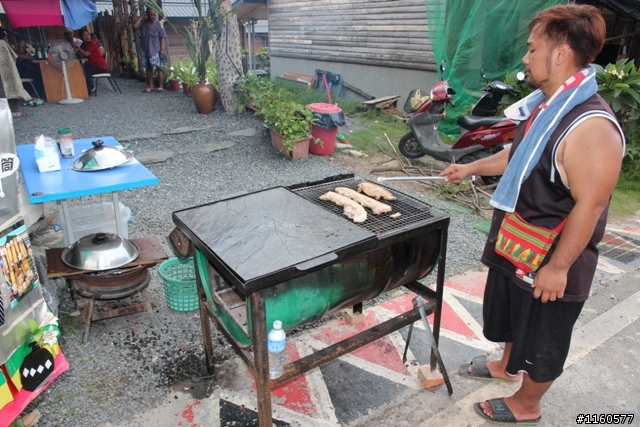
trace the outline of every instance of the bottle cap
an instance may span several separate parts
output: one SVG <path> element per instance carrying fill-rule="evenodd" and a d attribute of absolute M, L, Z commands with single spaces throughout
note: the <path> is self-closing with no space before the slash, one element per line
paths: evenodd
<path fill-rule="evenodd" d="M 275 329 L 282 329 L 282 322 L 278 320 L 276 320 L 275 322 L 274 320 L 273 327 Z"/>
<path fill-rule="evenodd" d="M 59 128 L 57 132 L 60 135 L 71 134 L 71 129 L 68 127 L 62 127 L 64 128 Z"/>

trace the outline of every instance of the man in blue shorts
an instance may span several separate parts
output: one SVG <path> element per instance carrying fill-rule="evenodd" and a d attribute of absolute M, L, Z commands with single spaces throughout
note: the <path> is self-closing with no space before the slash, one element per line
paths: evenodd
<path fill-rule="evenodd" d="M 155 90 L 158 92 L 163 92 L 164 75 L 160 67 L 162 66 L 165 59 L 166 33 L 158 20 L 156 11 L 147 7 L 145 16 L 140 16 L 135 22 L 133 28 L 140 28 L 141 38 L 141 49 L 142 65 L 146 70 L 149 87 L 144 90 L 145 94 Z M 154 90 L 154 82 L 153 75 L 154 67 L 157 71 L 158 75 L 158 88 Z M 143 17 L 147 18 L 142 22 Z"/>

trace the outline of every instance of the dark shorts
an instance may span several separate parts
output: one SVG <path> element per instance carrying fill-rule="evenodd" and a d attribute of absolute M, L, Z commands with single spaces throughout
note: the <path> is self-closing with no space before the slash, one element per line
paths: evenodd
<path fill-rule="evenodd" d="M 559 301 L 543 303 L 533 297 L 533 293 L 520 288 L 500 272 L 490 269 L 485 290 L 483 306 L 484 334 L 487 339 L 494 342 L 512 342 L 513 346 L 507 369 L 508 374 L 514 375 L 521 371 L 528 373 L 532 380 L 539 383 L 553 381 L 561 375 L 569 350 L 573 327 L 585 303 L 565 302 Z"/>

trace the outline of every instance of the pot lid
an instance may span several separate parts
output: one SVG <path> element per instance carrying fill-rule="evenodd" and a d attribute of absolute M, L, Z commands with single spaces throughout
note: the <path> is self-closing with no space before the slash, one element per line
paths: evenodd
<path fill-rule="evenodd" d="M 82 171 L 96 171 L 113 168 L 123 164 L 127 162 L 133 158 L 133 153 L 117 147 L 108 146 L 104 146 L 102 140 L 97 140 L 92 142 L 94 148 L 87 150 L 78 157 L 71 165 L 71 170 Z"/>
<path fill-rule="evenodd" d="M 73 268 L 84 270 L 97 271 L 117 268 L 125 265 L 136 259 L 139 254 L 139 249 L 136 244 L 116 234 L 110 233 L 96 233 L 85 236 L 70 246 L 64 249 L 62 253 L 62 261 L 67 265 Z"/>

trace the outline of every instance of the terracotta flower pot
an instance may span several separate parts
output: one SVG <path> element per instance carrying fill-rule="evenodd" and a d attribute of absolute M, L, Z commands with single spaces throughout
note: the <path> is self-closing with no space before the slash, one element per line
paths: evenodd
<path fill-rule="evenodd" d="M 214 111 L 215 92 L 215 88 L 210 84 L 204 81 L 200 81 L 200 82 L 192 86 L 191 91 L 198 113 L 203 114 L 208 114 Z"/>
<path fill-rule="evenodd" d="M 270 128 L 270 133 L 272 145 L 279 151 L 286 156 L 292 159 L 307 158 L 308 156 L 310 137 L 304 138 L 296 141 L 296 145 L 293 151 L 290 151 L 286 149 L 283 149 L 282 140 L 282 136 L 276 132 L 274 128 Z"/>
<path fill-rule="evenodd" d="M 189 84 L 187 83 L 182 83 L 183 93 L 187 95 L 191 95 L 190 89 L 189 88 Z"/>
<path fill-rule="evenodd" d="M 180 90 L 181 86 L 181 84 L 179 80 L 170 80 L 169 83 L 170 88 L 172 91 L 176 91 Z"/>

